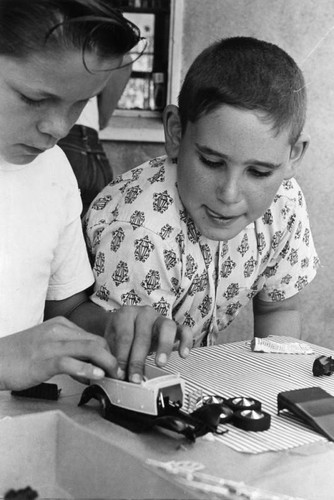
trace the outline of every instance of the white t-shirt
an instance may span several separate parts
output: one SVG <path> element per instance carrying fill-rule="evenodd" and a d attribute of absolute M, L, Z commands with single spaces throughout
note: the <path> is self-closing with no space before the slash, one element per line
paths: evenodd
<path fill-rule="evenodd" d="M 42 322 L 45 300 L 61 300 L 85 289 L 94 282 L 83 238 L 80 217 L 82 207 L 77 182 L 65 155 L 60 148 L 55 147 L 39 156 L 32 162 L 26 165 L 16 165 L 0 162 L 0 337 L 23 330 Z"/>

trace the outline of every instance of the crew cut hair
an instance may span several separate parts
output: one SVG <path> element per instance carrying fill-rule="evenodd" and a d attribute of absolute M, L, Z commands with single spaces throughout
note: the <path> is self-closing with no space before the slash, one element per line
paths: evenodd
<path fill-rule="evenodd" d="M 307 98 L 304 78 L 302 72 L 292 58 L 282 49 L 271 43 L 250 37 L 233 37 L 222 39 L 214 43 L 207 48 L 194 60 L 185 77 L 179 96 L 178 101 L 182 132 L 184 132 L 188 122 L 195 122 L 202 116 L 225 104 L 248 110 L 258 111 L 260 118 L 273 124 L 273 128 L 277 134 L 285 127 L 290 127 L 289 141 L 293 145 L 297 141 L 304 127 L 306 116 Z"/>

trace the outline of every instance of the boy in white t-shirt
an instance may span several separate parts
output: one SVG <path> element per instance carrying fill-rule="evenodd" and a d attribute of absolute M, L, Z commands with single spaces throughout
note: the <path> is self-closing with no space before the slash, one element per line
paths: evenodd
<path fill-rule="evenodd" d="M 111 72 L 122 65 L 123 55 L 138 43 L 140 36 L 138 28 L 124 18 L 109 0 L 91 0 L 87 3 L 76 0 L 32 0 L 28 2 L 2 0 L 0 14 L 0 205 L 1 209 L 0 270 L 0 389 L 23 389 L 39 383 L 58 373 L 65 373 L 81 379 L 98 379 L 107 374 L 124 378 L 126 369 L 129 378 L 142 372 L 145 355 L 135 344 L 153 334 L 157 337 L 157 353 L 171 351 L 174 337 L 181 337 L 181 355 L 186 355 L 191 345 L 191 331 L 164 320 L 151 308 L 126 308 L 111 315 L 88 300 L 87 290 L 94 282 L 83 239 L 80 216 L 82 207 L 75 177 L 65 156 L 55 144 L 66 135 L 80 114 L 88 99 L 100 93 L 107 83 Z M 113 339 L 120 334 L 125 341 L 113 351 Z M 167 331 L 169 339 L 167 345 L 163 338 Z"/>

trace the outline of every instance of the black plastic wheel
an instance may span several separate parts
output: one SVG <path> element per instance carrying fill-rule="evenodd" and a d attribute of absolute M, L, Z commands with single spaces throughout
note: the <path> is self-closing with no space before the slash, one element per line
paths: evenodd
<path fill-rule="evenodd" d="M 233 411 L 250 410 L 256 410 L 260 411 L 261 409 L 261 402 L 253 398 L 240 396 L 236 396 L 225 400 L 225 404 L 229 406 Z"/>
<path fill-rule="evenodd" d="M 243 410 L 234 412 L 232 423 L 237 427 L 244 430 L 249 431 L 254 431 L 256 432 L 268 430 L 270 428 L 271 420 L 271 416 L 267 413 L 262 411 L 254 410 Z"/>
<path fill-rule="evenodd" d="M 212 395 L 210 396 L 205 396 L 201 398 L 202 404 L 221 404 L 225 402 L 225 398 L 221 397 L 223 396 Z"/>

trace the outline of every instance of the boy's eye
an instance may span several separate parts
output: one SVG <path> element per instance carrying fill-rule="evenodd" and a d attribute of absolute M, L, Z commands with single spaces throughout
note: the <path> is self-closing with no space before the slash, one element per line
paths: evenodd
<path fill-rule="evenodd" d="M 214 161 L 208 159 L 201 155 L 199 155 L 200 161 L 207 166 L 211 168 L 218 168 L 226 164 L 224 160 Z"/>
<path fill-rule="evenodd" d="M 23 94 L 20 94 L 20 96 L 21 100 L 30 106 L 38 107 L 42 105 L 44 100 L 45 99 L 36 100 L 32 100 L 34 99 L 29 98 Z"/>
<path fill-rule="evenodd" d="M 255 177 L 262 178 L 268 177 L 274 173 L 270 170 L 263 171 L 256 169 L 251 169 L 253 168 L 249 169 L 250 174 Z"/>

